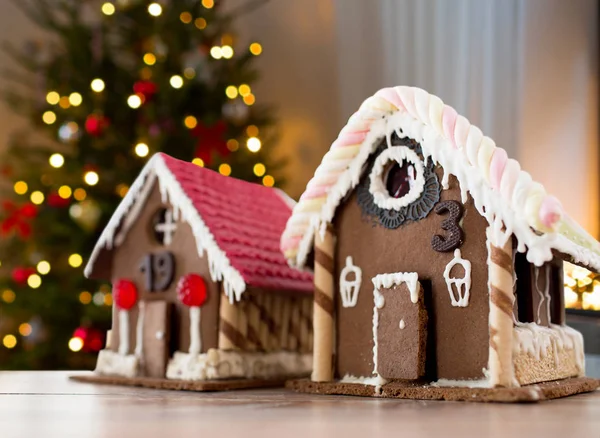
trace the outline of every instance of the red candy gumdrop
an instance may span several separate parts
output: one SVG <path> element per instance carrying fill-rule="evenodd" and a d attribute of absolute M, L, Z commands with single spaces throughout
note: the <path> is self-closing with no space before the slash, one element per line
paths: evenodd
<path fill-rule="evenodd" d="M 113 288 L 113 297 L 115 302 L 119 308 L 125 310 L 129 310 L 136 304 L 138 296 L 136 285 L 132 281 L 124 279 L 119 279 L 114 283 Z"/>
<path fill-rule="evenodd" d="M 177 286 L 177 293 L 181 302 L 187 306 L 192 307 L 199 307 L 203 305 L 206 300 L 207 296 L 206 284 L 204 280 L 200 275 L 194 274 L 188 274 L 181 277 Z"/>

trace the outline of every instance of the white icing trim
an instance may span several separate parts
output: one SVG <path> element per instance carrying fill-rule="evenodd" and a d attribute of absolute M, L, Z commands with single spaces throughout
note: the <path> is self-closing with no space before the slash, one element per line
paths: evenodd
<path fill-rule="evenodd" d="M 462 258 L 460 249 L 456 248 L 454 252 L 454 257 L 446 266 L 443 274 L 450 297 L 452 306 L 457 307 L 467 307 L 469 303 L 471 283 L 471 262 Z M 451 269 L 457 265 L 461 265 L 465 271 L 463 279 L 452 277 L 450 277 Z M 455 285 L 458 299 L 455 298 L 454 293 L 453 285 Z"/>
<path fill-rule="evenodd" d="M 139 364 L 139 358 L 134 355 L 122 355 L 107 349 L 104 349 L 99 352 L 95 370 L 96 373 L 104 375 L 113 375 L 131 378 L 138 376 Z"/>
<path fill-rule="evenodd" d="M 201 351 L 202 347 L 201 338 L 201 308 L 198 306 L 193 306 L 189 308 L 190 322 L 190 343 L 189 352 L 190 356 L 198 355 Z"/>
<path fill-rule="evenodd" d="M 490 388 L 491 386 L 490 382 L 488 378 L 482 379 L 474 379 L 472 380 L 468 379 L 462 380 L 440 379 L 429 384 L 433 387 L 455 387 L 478 388 Z"/>
<path fill-rule="evenodd" d="M 389 382 L 380 376 L 370 377 L 359 376 L 359 377 L 347 374 L 340 380 L 340 383 L 361 384 L 370 386 L 374 386 L 374 396 L 381 396 L 381 387 Z"/>
<path fill-rule="evenodd" d="M 118 351 L 120 355 L 127 355 L 129 352 L 129 311 L 122 309 L 118 309 L 119 327 L 119 346 Z"/>
<path fill-rule="evenodd" d="M 352 256 L 347 256 L 346 261 L 346 265 L 342 270 L 340 274 L 339 285 L 342 302 L 342 306 L 345 308 L 354 307 L 356 306 L 362 280 L 362 272 L 361 268 L 353 264 Z M 348 280 L 348 275 L 355 274 L 355 280 Z"/>
<path fill-rule="evenodd" d="M 399 327 L 402 331 L 406 326 L 406 324 L 404 320 L 405 319 L 400 319 L 399 326 Z"/>
<path fill-rule="evenodd" d="M 547 319 L 548 323 L 551 321 L 550 312 L 550 299 L 551 299 L 549 291 L 550 285 L 550 268 L 547 264 L 540 267 L 534 266 L 534 277 L 535 289 L 539 296 L 539 301 L 537 309 L 537 318 L 536 320 L 537 324 L 541 324 L 541 316 L 542 306 L 546 306 Z M 540 269 L 544 269 L 545 277 L 544 290 L 539 289 L 539 273 Z"/>
<path fill-rule="evenodd" d="M 414 151 L 405 146 L 394 146 L 388 148 L 379 155 L 375 161 L 370 176 L 370 183 L 369 190 L 373 197 L 374 203 L 379 207 L 387 210 L 391 209 L 395 210 L 399 210 L 417 200 L 423 191 L 425 183 L 423 162 Z M 389 195 L 384 179 L 387 176 L 383 174 L 389 163 L 395 161 L 400 165 L 405 161 L 411 163 L 416 172 L 412 181 L 409 192 L 400 198 L 395 198 Z"/>
<path fill-rule="evenodd" d="M 141 360 L 143 357 L 143 331 L 145 319 L 145 301 L 140 301 L 138 305 L 138 317 L 136 327 L 136 345 L 134 353 Z"/>

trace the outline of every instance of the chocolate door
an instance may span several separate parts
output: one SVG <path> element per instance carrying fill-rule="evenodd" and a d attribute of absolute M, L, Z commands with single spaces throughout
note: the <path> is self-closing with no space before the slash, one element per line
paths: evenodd
<path fill-rule="evenodd" d="M 143 354 L 144 360 L 142 365 L 145 371 L 144 375 L 149 377 L 164 378 L 169 357 L 170 317 L 171 319 L 171 304 L 160 299 L 155 301 L 145 301 L 143 328 Z"/>
<path fill-rule="evenodd" d="M 425 307 L 423 290 L 416 273 L 396 273 L 379 275 L 373 279 L 375 286 L 374 296 L 375 304 L 375 316 L 376 330 L 374 330 L 375 352 L 375 372 L 380 376 L 386 379 L 397 379 L 414 380 L 424 376 L 425 370 L 427 331 L 427 313 Z"/>

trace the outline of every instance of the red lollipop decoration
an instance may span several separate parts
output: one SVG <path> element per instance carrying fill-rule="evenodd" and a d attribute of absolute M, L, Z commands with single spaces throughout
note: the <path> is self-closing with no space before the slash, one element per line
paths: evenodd
<path fill-rule="evenodd" d="M 177 286 L 177 293 L 181 302 L 187 306 L 192 307 L 199 307 L 203 305 L 206 300 L 207 296 L 206 284 L 203 278 L 197 274 L 188 274 L 181 277 Z"/>
<path fill-rule="evenodd" d="M 125 310 L 129 310 L 136 304 L 138 296 L 136 285 L 132 281 L 125 279 L 119 279 L 114 283 L 113 288 L 113 296 L 115 302 L 119 308 Z"/>

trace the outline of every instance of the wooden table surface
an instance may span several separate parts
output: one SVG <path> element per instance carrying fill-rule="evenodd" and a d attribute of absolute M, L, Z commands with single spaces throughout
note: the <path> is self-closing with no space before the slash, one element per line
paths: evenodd
<path fill-rule="evenodd" d="M 262 437 L 317 437 L 340 438 L 385 436 L 390 437 L 517 437 L 600 437 L 600 391 L 537 404 L 483 404 L 452 402 L 392 400 L 294 394 L 281 389 L 212 393 L 197 393 L 94 385 L 69 381 L 67 372 L 0 372 L 0 438 L 27 437 L 96 437 L 119 438 L 123 437 L 208 438 L 235 437 L 239 438 Z"/>

